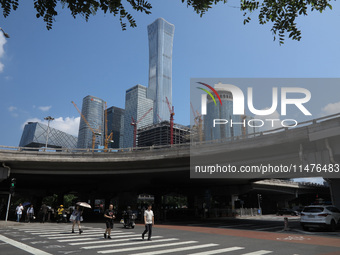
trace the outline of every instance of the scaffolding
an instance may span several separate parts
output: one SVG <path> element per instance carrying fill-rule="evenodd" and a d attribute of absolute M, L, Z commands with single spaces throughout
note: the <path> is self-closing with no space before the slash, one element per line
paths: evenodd
<path fill-rule="evenodd" d="M 143 147 L 163 145 L 170 145 L 170 140 L 171 134 L 170 129 L 170 125 L 169 121 L 163 121 L 159 123 L 154 124 L 138 129 L 137 136 L 137 147 Z M 190 142 L 190 129 L 189 127 L 174 123 L 173 128 L 173 144 L 180 144 Z"/>

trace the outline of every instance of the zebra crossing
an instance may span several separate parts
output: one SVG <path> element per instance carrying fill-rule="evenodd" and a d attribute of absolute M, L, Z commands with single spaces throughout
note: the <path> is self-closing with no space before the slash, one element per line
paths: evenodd
<path fill-rule="evenodd" d="M 169 254 L 204 255 L 222 254 L 239 255 L 266 255 L 274 252 L 269 250 L 253 250 L 247 247 L 235 246 L 226 247 L 223 243 L 206 242 L 195 240 L 182 240 L 177 237 L 156 235 L 152 237 L 152 241 L 142 240 L 140 230 L 132 229 L 134 230 L 112 230 L 111 235 L 112 239 L 103 239 L 104 228 L 86 227 L 82 234 L 75 233 L 71 233 L 69 225 L 57 225 L 53 224 L 35 225 L 31 225 L 11 227 L 16 231 L 24 233 L 26 237 L 34 237 L 34 239 L 29 239 L 25 242 L 29 245 L 34 246 L 38 244 L 41 250 L 50 254 L 62 254 L 65 249 L 69 250 L 63 254 L 71 254 L 71 251 L 84 254 L 107 254 L 146 255 Z"/>

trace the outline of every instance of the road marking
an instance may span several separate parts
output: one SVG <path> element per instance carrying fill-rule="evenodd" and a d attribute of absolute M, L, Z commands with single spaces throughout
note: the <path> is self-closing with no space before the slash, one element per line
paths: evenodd
<path fill-rule="evenodd" d="M 61 233 L 55 234 L 41 235 L 38 236 L 42 237 L 48 237 L 46 238 L 52 237 L 56 237 L 61 236 L 59 237 L 65 236 L 63 237 L 68 236 L 72 236 L 79 235 L 76 230 L 76 232 L 74 233 Z M 82 236 L 87 235 L 91 235 L 95 234 L 99 235 L 101 234 L 102 236 L 104 232 L 103 230 L 101 231 L 86 232 L 81 234 Z"/>
<path fill-rule="evenodd" d="M 257 251 L 243 254 L 241 255 L 262 255 L 271 253 L 274 251 L 259 250 L 261 251 Z"/>
<path fill-rule="evenodd" d="M 167 253 L 179 252 L 183 251 L 196 249 L 205 248 L 216 246 L 218 246 L 218 244 L 210 243 L 211 244 L 200 245 L 185 247 L 170 249 L 163 250 L 159 251 L 149 252 L 134 254 L 131 255 L 155 255 Z"/>
<path fill-rule="evenodd" d="M 213 250 L 205 252 L 193 253 L 188 255 L 209 255 L 222 253 L 227 252 L 238 250 L 244 249 L 244 247 L 232 247 L 228 248 L 221 249 L 215 250 Z"/>
<path fill-rule="evenodd" d="M 47 236 L 50 235 L 50 236 L 58 234 L 75 234 L 70 232 L 73 230 L 70 228 L 66 230 L 54 231 L 46 231 L 40 232 L 42 231 L 36 232 L 24 231 L 26 232 L 35 235 L 43 235 Z M 103 232 L 106 231 L 102 229 L 98 230 L 89 230 L 85 229 L 86 232 L 85 233 Z M 114 232 L 123 232 L 121 231 L 111 231 Z M 78 229 L 75 229 L 75 232 L 78 232 Z"/>
<path fill-rule="evenodd" d="M 30 246 L 27 245 L 14 240 L 8 238 L 2 235 L 0 235 L 0 240 L 18 248 L 32 254 L 37 255 L 53 255 L 49 253 L 48 253 Z"/>
<path fill-rule="evenodd" d="M 102 245 L 91 246 L 81 247 L 81 249 L 92 249 L 103 248 L 112 247 L 123 246 L 136 245 L 143 244 L 141 245 L 149 244 L 149 243 L 144 241 L 141 239 L 135 239 L 135 241 L 125 243 L 121 243 L 117 244 L 117 243 L 112 244 Z M 165 239 L 153 240 L 152 243 L 158 242 L 175 241 L 180 240 L 176 238 L 167 238 L 169 239 Z"/>
<path fill-rule="evenodd" d="M 260 231 L 272 229 L 282 229 L 282 226 L 275 226 L 277 227 L 274 226 L 265 228 L 253 229 L 256 231 Z"/>
<path fill-rule="evenodd" d="M 50 239 L 58 239 L 79 238 L 81 236 L 89 237 L 94 236 L 98 237 L 103 235 L 103 233 L 96 233 L 94 234 L 90 233 L 92 234 L 83 235 L 75 234 L 77 235 L 65 236 L 49 237 L 47 238 Z M 134 234 L 134 232 L 127 232 L 123 233 L 119 233 L 111 234 L 111 237 L 114 237 L 122 235 L 123 236 L 129 234 Z"/>
<path fill-rule="evenodd" d="M 102 254 L 111 253 L 124 252 L 129 251 L 133 251 L 143 249 L 149 249 L 160 248 L 169 246 L 173 246 L 189 244 L 197 243 L 197 241 L 185 241 L 183 242 L 178 242 L 165 244 L 155 245 L 143 246 L 139 247 L 127 248 L 120 249 L 108 250 L 99 251 L 96 253 L 104 253 Z M 146 240 L 145 242 L 147 242 Z M 149 252 L 148 254 L 150 254 Z"/>
<path fill-rule="evenodd" d="M 60 240 L 56 240 L 59 242 L 70 242 L 85 241 L 100 240 L 102 240 L 97 237 L 94 237 L 90 238 L 86 238 L 72 239 Z"/>
<path fill-rule="evenodd" d="M 100 232 L 104 233 L 106 231 L 103 229 L 96 229 L 98 230 L 92 229 L 91 230 L 85 229 L 86 230 L 82 229 L 85 231 L 83 234 L 90 233 Z M 52 236 L 55 234 L 48 233 L 44 233 L 40 235 L 47 236 Z M 65 234 L 73 234 L 75 233 L 71 233 L 71 230 L 73 229 L 68 229 L 67 233 Z M 111 233 L 118 233 L 123 231 L 111 231 Z M 75 232 L 79 231 L 75 229 Z M 63 234 L 61 233 L 56 233 L 59 234 Z"/>
<path fill-rule="evenodd" d="M 68 245 L 81 245 L 92 244 L 114 242 L 132 241 L 137 241 L 142 239 L 138 238 L 140 239 L 135 239 L 128 238 L 124 239 L 117 239 L 105 240 L 97 241 L 85 242 L 71 243 Z M 135 234 L 137 235 L 128 235 L 124 237 L 138 237 L 142 236 L 139 234 Z M 153 239 L 161 238 L 164 236 L 153 236 Z"/>

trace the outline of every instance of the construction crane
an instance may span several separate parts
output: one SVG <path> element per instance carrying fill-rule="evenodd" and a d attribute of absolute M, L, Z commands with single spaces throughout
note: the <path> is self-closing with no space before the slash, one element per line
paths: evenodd
<path fill-rule="evenodd" d="M 131 125 L 134 126 L 134 134 L 133 147 L 136 147 L 137 131 L 137 124 L 147 116 L 147 114 L 154 108 L 151 108 L 138 120 L 136 122 L 132 116 L 131 117 L 132 120 Z"/>
<path fill-rule="evenodd" d="M 191 108 L 194 116 L 194 120 L 197 128 L 198 130 L 199 141 L 202 142 L 203 140 L 203 134 L 202 130 L 203 132 L 202 123 L 202 115 L 199 114 L 198 111 L 195 112 L 194 108 L 191 102 L 190 101 Z"/>
<path fill-rule="evenodd" d="M 108 145 L 109 143 L 113 143 L 114 142 L 113 139 L 113 132 L 110 133 L 110 135 L 108 135 L 108 127 L 107 110 L 107 104 L 105 101 L 105 107 L 104 111 L 105 117 L 105 133 L 104 146 L 105 152 L 107 148 L 108 150 Z"/>
<path fill-rule="evenodd" d="M 166 101 L 169 109 L 170 115 L 170 145 L 173 145 L 173 133 L 174 117 L 175 113 L 174 112 L 174 106 L 171 107 L 169 101 L 167 97 L 166 96 Z"/>
<path fill-rule="evenodd" d="M 85 117 L 81 112 L 77 106 L 74 102 L 75 101 L 70 102 L 73 104 L 81 116 L 84 121 L 90 129 L 92 133 L 92 148 L 94 151 L 95 145 L 96 135 L 100 135 L 102 134 L 98 132 L 94 132 L 96 131 L 91 127 L 89 123 L 86 119 Z"/>

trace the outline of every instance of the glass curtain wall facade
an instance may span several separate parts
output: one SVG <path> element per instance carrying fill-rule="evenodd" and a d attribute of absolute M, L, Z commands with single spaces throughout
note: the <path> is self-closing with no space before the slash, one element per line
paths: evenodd
<path fill-rule="evenodd" d="M 45 147 L 47 138 L 47 131 L 48 133 L 48 148 L 76 148 L 78 139 L 74 136 L 53 128 L 49 127 L 49 131 L 47 125 L 41 123 L 35 122 L 30 122 L 25 125 L 19 145 L 19 147 L 35 147 L 33 148 Z"/>
<path fill-rule="evenodd" d="M 97 97 L 91 96 L 90 95 L 83 98 L 82 111 L 81 109 L 83 115 L 86 119 L 92 128 L 96 133 L 100 133 L 102 135 L 96 135 L 95 148 L 97 148 L 104 145 L 104 110 L 105 102 L 101 99 Z M 90 128 L 81 117 L 80 121 L 78 137 L 78 143 L 77 148 L 92 148 L 92 132 Z"/>
<path fill-rule="evenodd" d="M 212 98 L 208 94 L 207 101 L 207 115 L 204 116 L 204 134 L 205 140 L 214 140 L 237 136 L 241 136 L 245 132 L 248 130 L 242 126 L 244 125 L 238 124 L 230 126 L 230 121 L 239 123 L 243 121 L 244 116 L 238 115 L 233 115 L 233 96 L 231 92 L 224 89 L 223 85 L 216 84 L 214 87 L 221 99 L 222 103 L 221 106 L 217 97 L 215 97 L 217 104 L 216 106 Z M 224 125 L 217 125 L 213 127 L 213 119 L 224 119 L 228 120 L 228 123 Z"/>
<path fill-rule="evenodd" d="M 112 131 L 113 135 L 113 143 L 109 143 L 108 146 L 110 148 L 121 148 L 121 141 L 123 138 L 123 127 L 125 110 L 114 106 L 113 106 L 107 109 L 107 123 L 108 131 L 107 133 L 109 136 Z"/>
<path fill-rule="evenodd" d="M 149 25 L 148 24 L 149 55 L 149 84 L 147 93 L 147 97 L 154 101 L 153 118 L 153 124 L 161 122 L 159 117 L 163 120 L 168 120 L 170 116 L 169 110 L 166 101 L 166 96 L 168 99 L 171 106 L 172 104 L 172 55 L 174 31 L 175 27 L 162 18 L 159 18 Z"/>
<path fill-rule="evenodd" d="M 153 101 L 146 96 L 147 92 L 147 88 L 139 84 L 131 88 L 126 91 L 125 109 L 124 124 L 124 131 L 123 146 L 124 148 L 133 147 L 134 132 L 134 128 L 131 124 L 132 121 L 131 116 L 136 121 L 140 120 L 143 116 L 149 109 L 153 107 Z M 137 125 L 137 129 L 153 123 L 153 111 L 150 111 Z"/>

